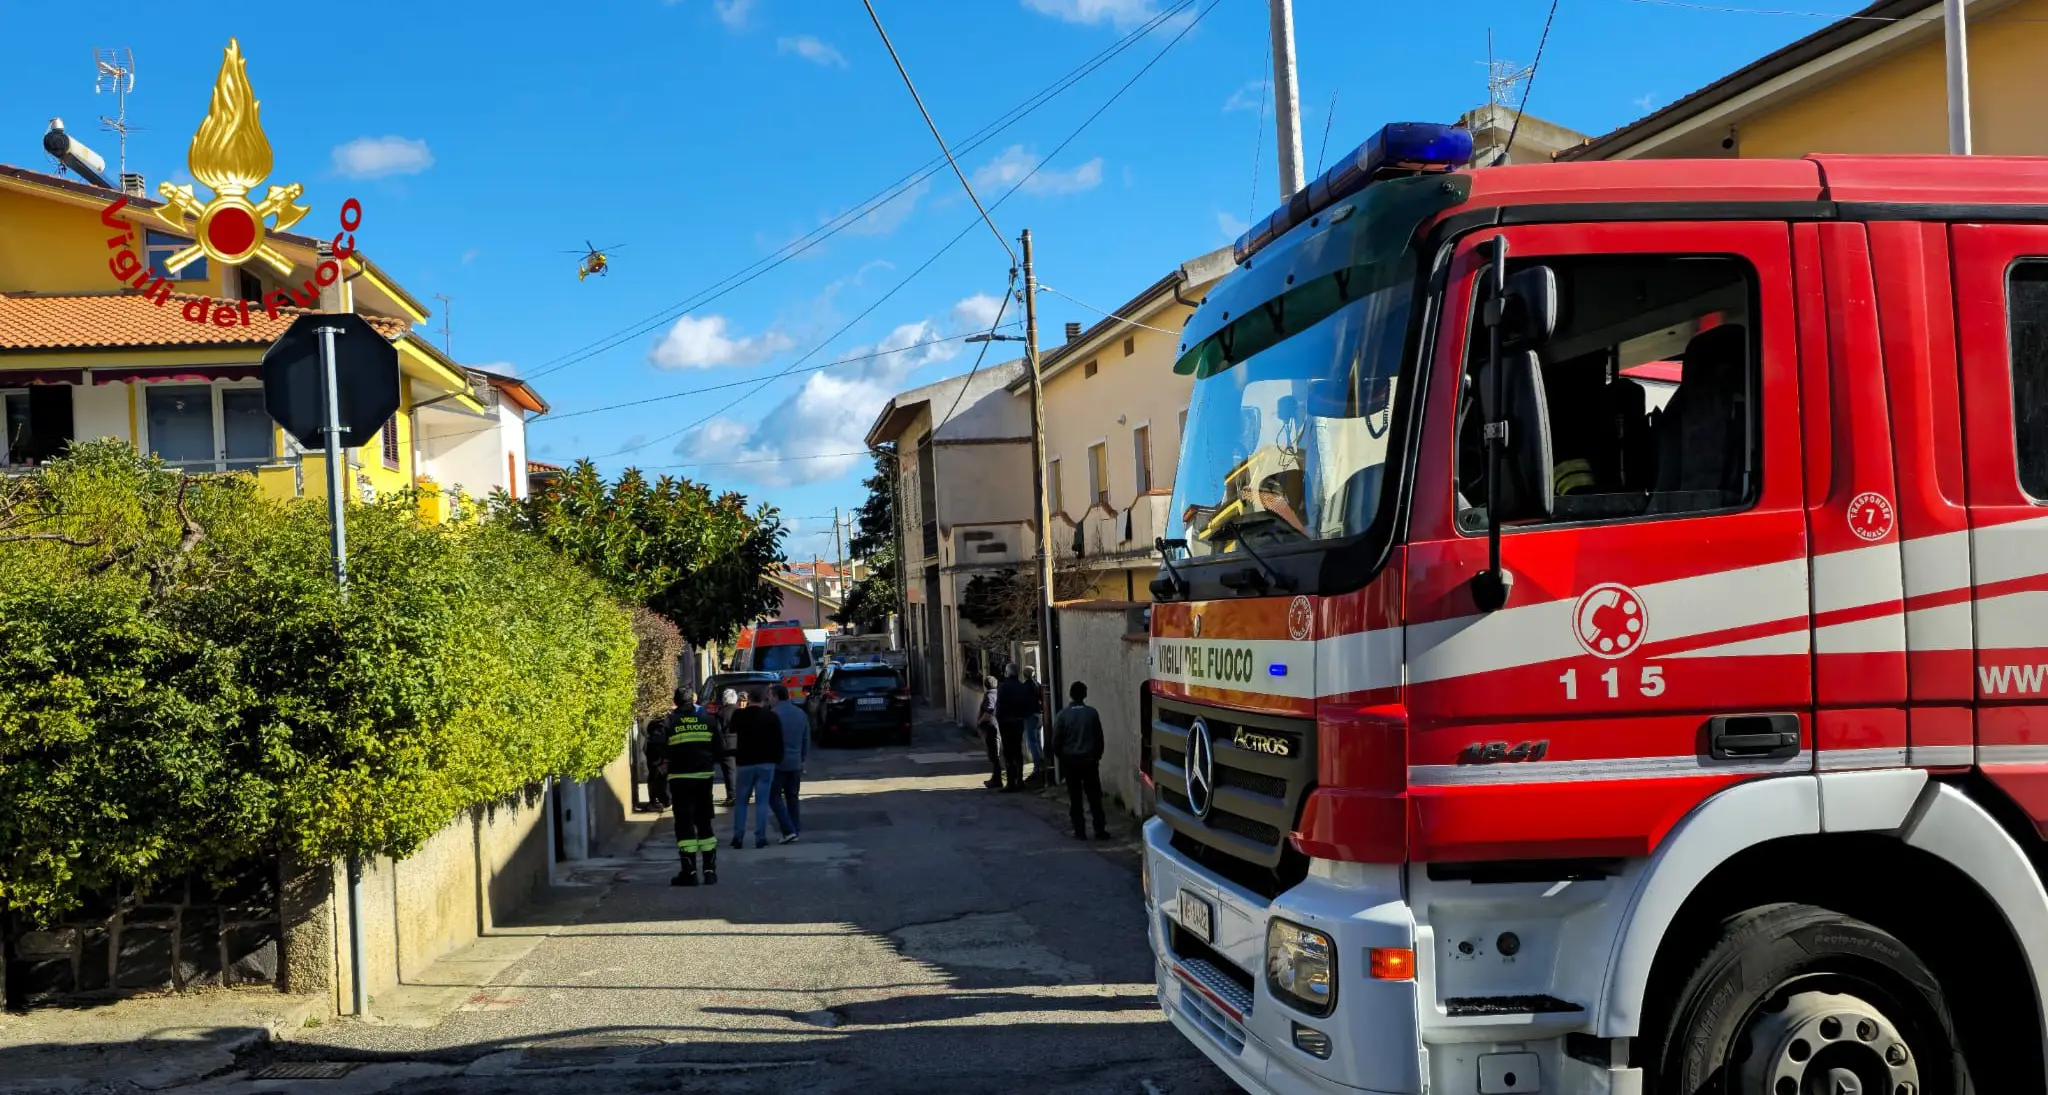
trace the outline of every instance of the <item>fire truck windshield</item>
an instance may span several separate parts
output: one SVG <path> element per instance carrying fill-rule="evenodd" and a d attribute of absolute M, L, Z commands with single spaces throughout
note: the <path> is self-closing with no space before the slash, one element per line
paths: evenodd
<path fill-rule="evenodd" d="M 1190 556 L 1230 553 L 1247 541 L 1253 550 L 1357 535 L 1368 530 L 1376 515 L 1410 310 L 1412 260 L 1395 260 L 1379 279 L 1357 270 L 1352 282 L 1381 281 L 1324 315 L 1295 330 L 1284 308 L 1262 309 L 1196 347 L 1182 362 L 1196 377 L 1170 511 L 1172 537 L 1185 539 Z M 1239 359 L 1231 350 L 1256 346 Z"/>

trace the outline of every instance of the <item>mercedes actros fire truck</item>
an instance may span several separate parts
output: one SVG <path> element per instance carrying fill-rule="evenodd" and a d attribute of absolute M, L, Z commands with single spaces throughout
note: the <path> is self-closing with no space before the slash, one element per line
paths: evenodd
<path fill-rule="evenodd" d="M 1162 1006 L 1184 1034 L 1246 1090 L 1277 1093 L 1887 1095 L 2043 1092 L 2048 932 L 2048 159 L 1857 156 L 1469 167 L 1470 135 L 1450 126 L 1391 125 L 1237 241 L 1238 264 L 1188 320 L 1176 369 L 1195 378 L 1153 609 L 1144 755 L 1157 813 L 1146 825 L 1146 901 Z"/>

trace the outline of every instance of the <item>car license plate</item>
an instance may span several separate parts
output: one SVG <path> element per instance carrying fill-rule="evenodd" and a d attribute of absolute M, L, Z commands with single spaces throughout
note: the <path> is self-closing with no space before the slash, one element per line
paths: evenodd
<path fill-rule="evenodd" d="M 1213 909 L 1209 902 L 1190 891 L 1183 889 L 1179 891 L 1179 912 L 1178 919 L 1182 926 L 1206 943 L 1213 943 Z"/>
<path fill-rule="evenodd" d="M 879 709 L 884 707 L 887 701 L 886 697 L 862 697 L 857 700 L 857 707 L 861 709 Z"/>

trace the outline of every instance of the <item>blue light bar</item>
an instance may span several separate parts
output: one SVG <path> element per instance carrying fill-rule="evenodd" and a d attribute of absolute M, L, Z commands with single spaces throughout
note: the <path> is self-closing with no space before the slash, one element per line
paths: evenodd
<path fill-rule="evenodd" d="M 1233 245 L 1234 260 L 1241 265 L 1265 245 L 1334 204 L 1381 179 L 1452 170 L 1470 162 L 1473 145 L 1471 131 L 1451 124 L 1412 123 L 1389 123 L 1267 217 L 1242 234 Z"/>

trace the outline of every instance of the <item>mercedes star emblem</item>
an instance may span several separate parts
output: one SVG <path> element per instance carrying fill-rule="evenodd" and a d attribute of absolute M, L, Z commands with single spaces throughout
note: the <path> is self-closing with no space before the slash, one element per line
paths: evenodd
<path fill-rule="evenodd" d="M 1186 770 L 1187 796 L 1192 810 L 1197 818 L 1205 818 L 1211 808 L 1214 788 L 1213 759 L 1213 744 L 1208 726 L 1203 719 L 1197 717 L 1191 725 L 1188 736 L 1186 758 Z"/>

